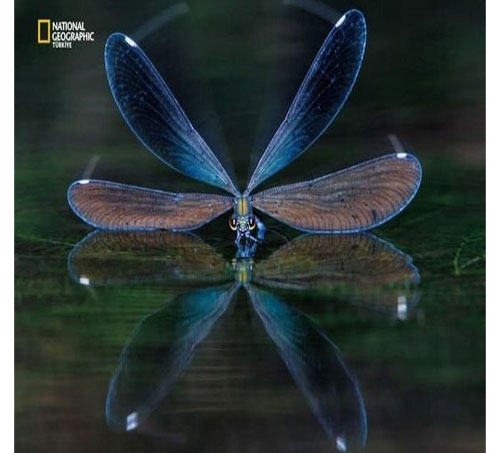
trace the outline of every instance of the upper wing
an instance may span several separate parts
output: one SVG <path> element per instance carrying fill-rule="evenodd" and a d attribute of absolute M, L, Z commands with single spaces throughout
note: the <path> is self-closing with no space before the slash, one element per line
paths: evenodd
<path fill-rule="evenodd" d="M 67 196 L 70 206 L 77 215 L 87 223 L 97 228 L 112 230 L 144 230 L 165 229 L 179 231 L 196 229 L 233 207 L 233 197 L 210 194 L 182 193 L 174 193 L 97 180 L 82 180 L 75 182 L 69 187 Z"/>
<path fill-rule="evenodd" d="M 143 144 L 154 154 L 164 162 L 180 172 L 207 183 L 224 189 L 235 195 L 239 193 L 219 161 L 192 125 L 170 90 L 150 60 L 132 39 L 120 33 L 114 33 L 107 40 L 105 51 L 105 62 L 109 84 L 115 100 L 126 122 Z"/>
<path fill-rule="evenodd" d="M 333 28 L 317 54 L 285 118 L 266 149 L 258 164 L 245 192 L 249 193 L 265 180 L 287 165 L 310 147 L 331 123 L 344 104 L 358 75 L 364 52 L 366 40 L 366 25 L 362 13 L 356 10 L 351 10 L 344 15 Z"/>
<path fill-rule="evenodd" d="M 295 228 L 304 231 L 320 233 L 346 233 L 359 232 L 382 224 L 397 214 L 408 205 L 418 190 L 421 179 L 421 166 L 415 157 L 405 153 L 398 153 L 377 158 L 349 168 L 309 181 L 277 187 L 258 193 L 250 198 L 253 206 Z"/>

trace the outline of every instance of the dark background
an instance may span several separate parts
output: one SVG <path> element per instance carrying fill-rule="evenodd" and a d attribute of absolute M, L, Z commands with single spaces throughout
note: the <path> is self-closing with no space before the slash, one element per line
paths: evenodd
<path fill-rule="evenodd" d="M 261 339 L 252 337 L 244 328 L 250 309 L 241 300 L 220 333 L 200 353 L 199 363 L 190 370 L 165 410 L 178 437 L 164 434 L 165 414 L 146 430 L 130 434 L 116 434 L 107 428 L 103 412 L 107 387 L 123 346 L 138 321 L 176 294 L 167 288 L 87 289 L 70 281 L 65 263 L 70 250 L 90 229 L 72 214 L 64 198 L 68 185 L 82 175 L 174 191 L 212 191 L 206 186 L 172 171 L 147 152 L 129 131 L 113 101 L 106 80 L 103 53 L 106 37 L 117 30 L 135 37 L 162 74 L 197 129 L 228 167 L 233 163 L 240 187 L 245 186 L 248 170 L 279 125 L 310 64 L 333 22 L 350 8 L 360 9 L 367 19 L 368 37 L 365 59 L 355 88 L 334 124 L 312 149 L 268 182 L 265 187 L 320 175 L 394 150 L 386 136 L 395 133 L 405 148 L 418 156 L 423 165 L 423 182 L 417 197 L 401 215 L 375 232 L 412 257 L 421 275 L 418 310 L 405 323 L 357 312 L 351 305 L 335 302 L 333 296 L 287 293 L 282 296 L 312 317 L 338 346 L 360 383 L 368 412 L 368 452 L 484 452 L 484 438 L 485 90 L 485 4 L 480 1 L 358 1 L 300 2 L 215 0 L 208 2 L 108 1 L 70 2 L 48 1 L 16 1 L 15 37 L 16 380 L 16 440 L 18 451 L 292 451 L 329 451 L 330 446 L 283 369 L 277 382 L 268 379 L 274 372 L 274 358 L 261 361 Z M 76 43 L 71 50 L 36 44 L 37 18 L 85 21 L 86 29 L 95 32 L 95 43 Z M 229 260 L 233 252 L 225 216 L 198 233 Z M 217 369 L 225 392 L 204 386 L 196 393 L 203 371 L 220 356 L 224 366 Z M 187 411 L 183 402 L 193 397 L 210 401 L 209 409 Z M 297 234 L 270 219 L 267 226 L 290 238 Z M 295 426 L 303 426 L 304 444 L 292 436 Z M 272 241 L 259 252 L 271 254 Z M 231 345 L 233 353 L 220 348 L 222 343 Z M 321 14 L 310 13 L 320 5 Z M 240 382 L 241 373 L 251 377 Z"/>

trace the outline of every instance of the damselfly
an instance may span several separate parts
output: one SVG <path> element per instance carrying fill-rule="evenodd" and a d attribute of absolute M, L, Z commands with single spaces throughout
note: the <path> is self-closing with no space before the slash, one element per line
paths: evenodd
<path fill-rule="evenodd" d="M 240 192 L 213 152 L 194 128 L 170 90 L 149 59 L 134 41 L 123 34 L 115 33 L 108 38 L 105 50 L 106 71 L 113 96 L 126 122 L 142 143 L 163 162 L 180 172 L 229 192 L 233 196 L 193 193 L 174 193 L 97 180 L 82 180 L 74 182 L 68 190 L 68 202 L 78 216 L 96 228 L 114 230 L 147 230 L 164 229 L 176 231 L 186 231 L 198 228 L 232 208 L 234 212 L 229 221 L 230 228 L 237 232 L 237 244 L 243 238 L 255 240 L 251 233 L 256 227 L 263 230 L 264 224 L 254 214 L 253 208 L 269 215 L 298 230 L 316 233 L 354 233 L 373 228 L 392 218 L 408 205 L 417 191 L 421 180 L 421 166 L 415 157 L 404 152 L 389 154 L 319 178 L 253 193 L 259 185 L 294 160 L 312 145 L 332 122 L 346 101 L 359 72 L 366 44 L 366 22 L 361 12 L 352 9 L 339 19 L 320 48 L 283 121 L 261 157 L 245 190 Z"/>

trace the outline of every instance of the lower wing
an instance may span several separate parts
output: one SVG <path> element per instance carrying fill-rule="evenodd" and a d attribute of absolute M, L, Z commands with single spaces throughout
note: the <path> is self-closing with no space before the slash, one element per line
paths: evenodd
<path fill-rule="evenodd" d="M 373 228 L 389 220 L 405 208 L 414 197 L 419 187 L 422 173 L 420 162 L 413 156 L 404 152 L 385 156 L 309 181 L 269 189 L 252 196 L 250 201 L 254 207 L 275 218 L 299 230 L 318 233 L 354 233 Z"/>
<path fill-rule="evenodd" d="M 349 371 L 336 346 L 325 334 L 321 332 L 307 316 L 289 306 L 274 294 L 248 284 L 247 289 L 253 306 L 264 325 L 266 331 L 275 344 L 279 353 L 292 377 L 306 398 L 314 414 L 329 437 L 339 446 L 337 451 L 346 451 L 345 444 L 349 452 L 362 450 L 366 442 L 367 425 L 366 412 L 362 395 L 356 379 Z"/>
<path fill-rule="evenodd" d="M 171 301 L 162 309 L 144 319 L 136 329 L 121 354 L 119 365 L 110 381 L 106 403 L 106 419 L 109 426 L 117 430 L 130 431 L 139 427 L 161 403 L 169 393 L 176 382 L 189 367 L 199 344 L 208 336 L 214 325 L 227 309 L 239 285 L 233 283 L 227 285 L 195 290 L 181 295 Z"/>
<path fill-rule="evenodd" d="M 268 287 L 298 289 L 322 288 L 335 286 L 363 288 L 363 294 L 378 294 L 382 286 L 386 285 L 392 288 L 407 288 L 409 284 L 417 284 L 419 280 L 418 269 L 412 264 L 412 258 L 386 242 L 369 233 L 358 234 L 306 234 L 288 242 L 253 268 L 253 281 Z"/>
<path fill-rule="evenodd" d="M 184 287 L 193 283 L 200 285 L 207 284 L 216 285 L 234 279 L 231 265 L 211 247 L 193 234 L 173 232 L 161 230 L 151 231 L 112 231 L 94 230 L 77 244 L 68 255 L 68 270 L 71 277 L 78 283 L 87 286 L 131 285 L 138 283 L 155 283 L 168 284 L 169 288 L 178 284 Z"/>
<path fill-rule="evenodd" d="M 232 197 L 210 194 L 182 193 L 174 193 L 97 180 L 83 180 L 74 182 L 69 188 L 67 196 L 69 204 L 75 213 L 87 223 L 97 228 L 111 230 L 147 230 L 166 229 L 176 231 L 186 231 L 198 228 L 232 208 L 234 204 Z"/>

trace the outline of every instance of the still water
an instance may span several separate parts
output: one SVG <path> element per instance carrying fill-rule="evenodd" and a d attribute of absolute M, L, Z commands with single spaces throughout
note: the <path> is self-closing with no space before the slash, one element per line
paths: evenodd
<path fill-rule="evenodd" d="M 140 2 L 121 2 L 118 11 L 109 2 L 80 6 L 48 1 L 42 11 L 35 1 L 16 4 L 16 389 L 16 444 L 22 452 L 255 451 L 484 452 L 485 365 L 484 70 L 484 8 L 464 2 L 425 2 L 404 6 L 394 1 L 321 3 L 329 8 L 305 10 L 313 2 L 217 2 Z M 120 118 L 106 83 L 102 53 L 107 34 L 118 30 L 135 36 L 169 83 L 198 130 L 244 186 L 249 168 L 278 126 L 306 70 L 336 16 L 354 6 L 364 11 L 368 26 L 367 54 L 355 89 L 329 132 L 307 153 L 270 181 L 270 186 L 311 178 L 392 151 L 387 135 L 393 134 L 422 161 L 423 181 L 417 197 L 400 216 L 369 234 L 349 236 L 304 236 L 266 217 L 267 236 L 253 257 L 237 257 L 226 215 L 191 235 L 164 232 L 115 234 L 93 231 L 72 214 L 64 199 L 67 187 L 75 178 L 93 177 L 166 190 L 206 192 L 208 187 L 168 170 L 138 143 Z M 37 17 L 83 20 L 97 34 L 95 43 L 62 50 L 34 45 Z"/>

